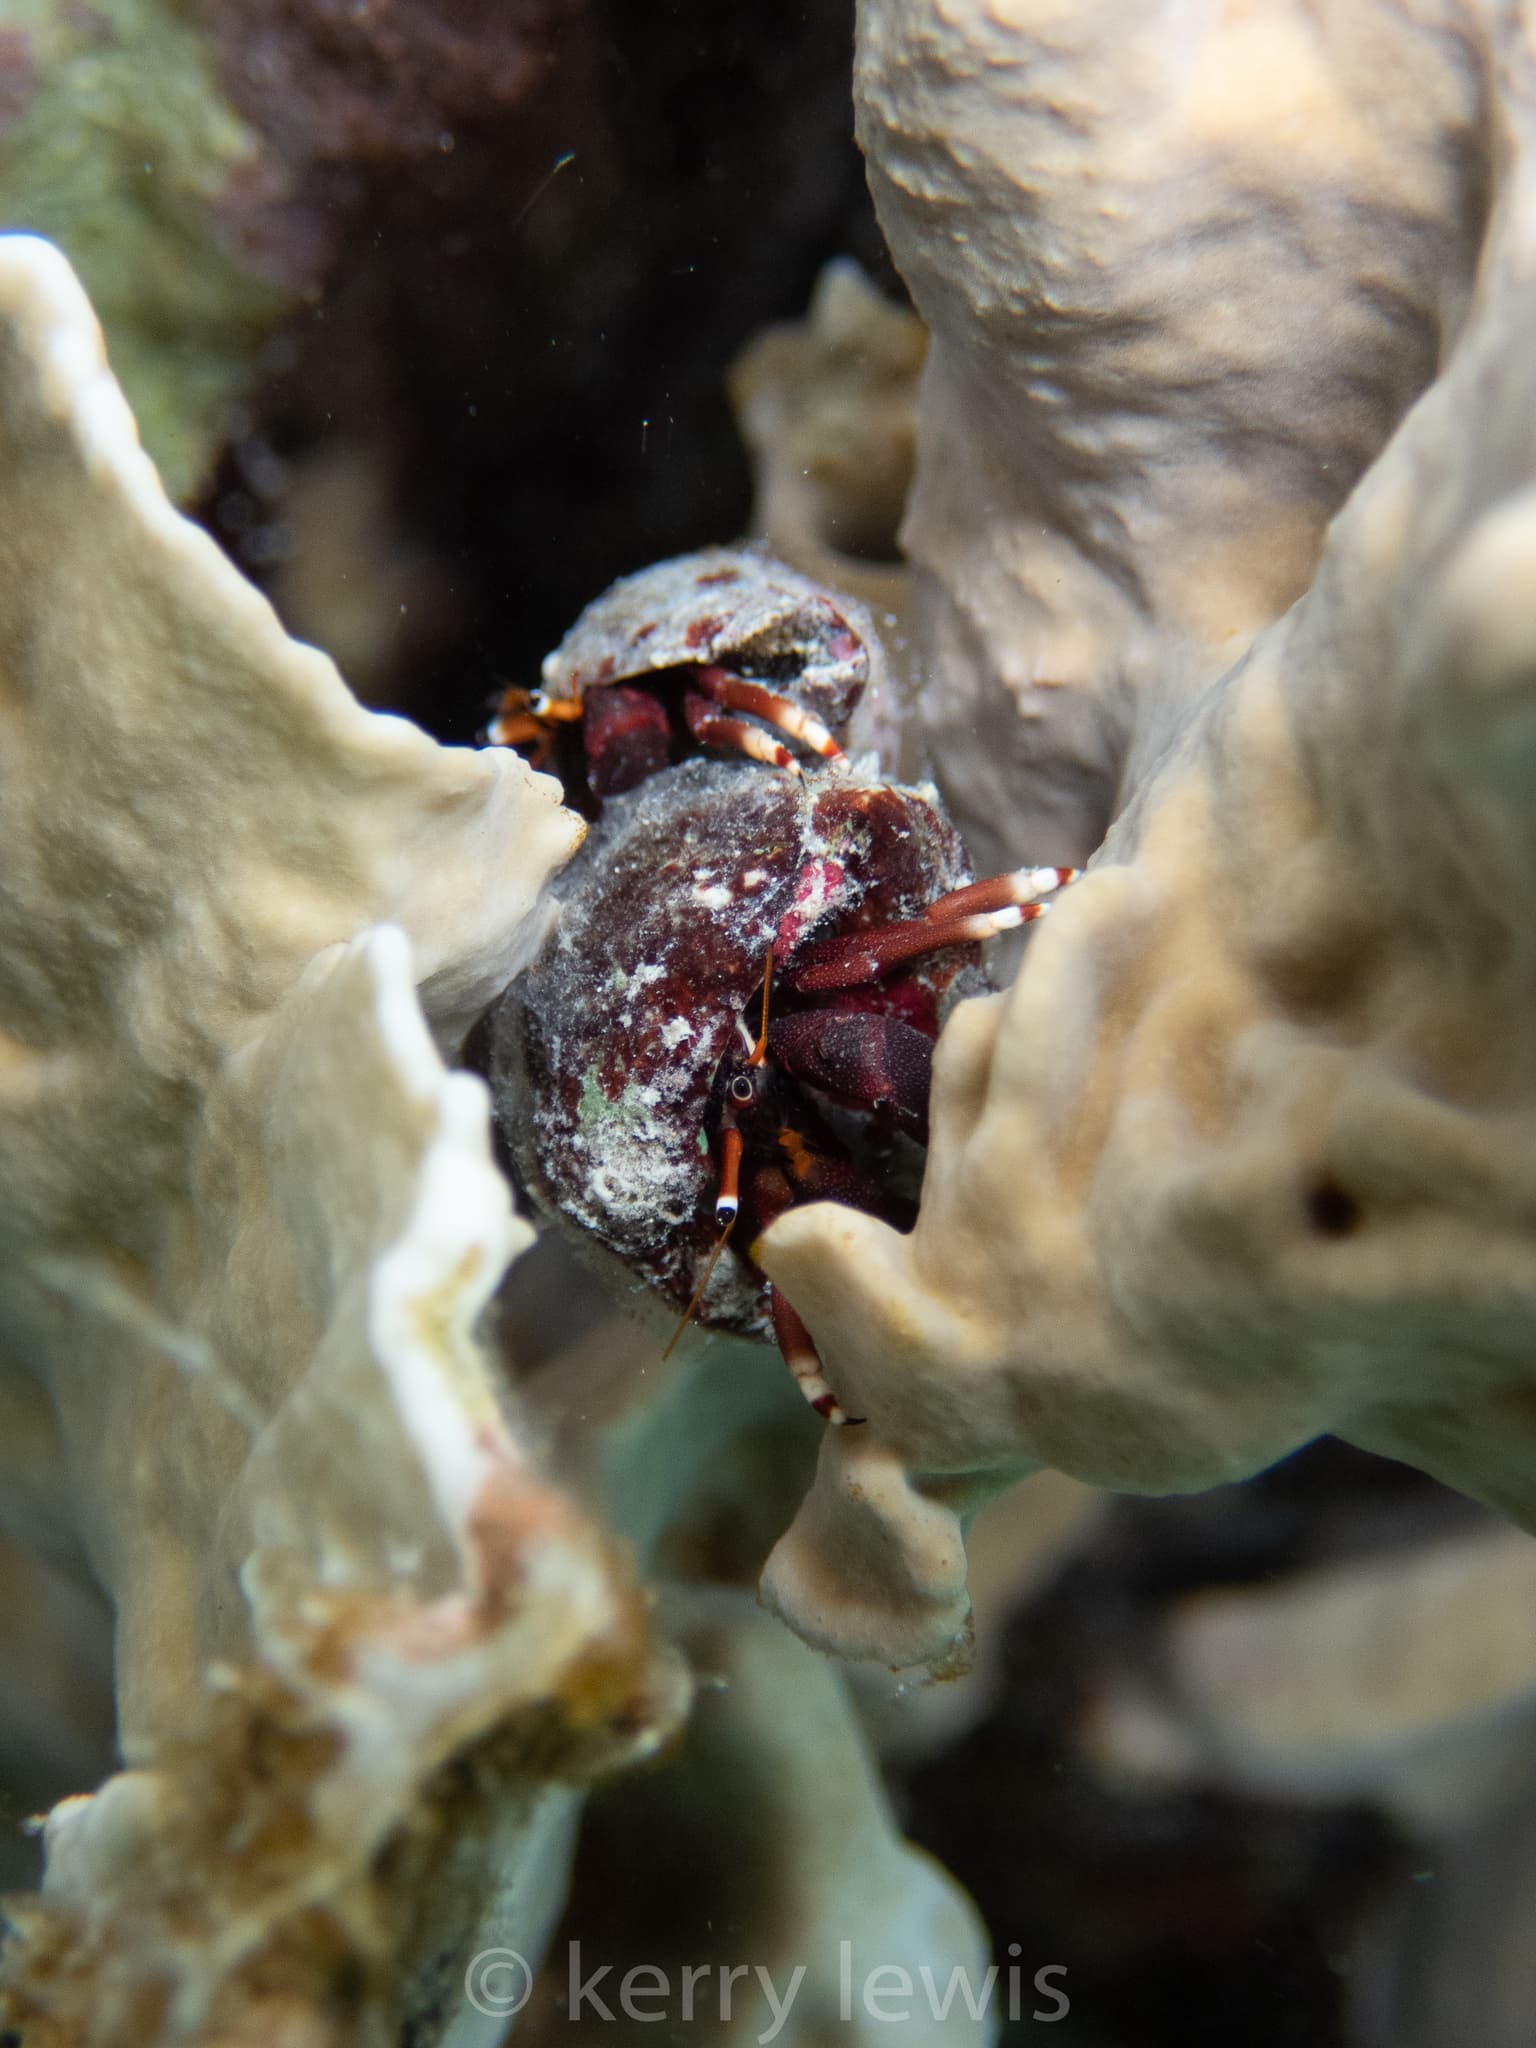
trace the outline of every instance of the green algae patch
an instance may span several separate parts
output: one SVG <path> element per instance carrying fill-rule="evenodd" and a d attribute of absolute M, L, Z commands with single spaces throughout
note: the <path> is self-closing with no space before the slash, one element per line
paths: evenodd
<path fill-rule="evenodd" d="M 0 217 L 6 227 L 43 234 L 63 248 L 83 278 L 105 330 L 112 365 L 138 418 L 143 439 L 173 497 L 185 498 L 201 483 L 224 430 L 226 410 L 245 387 L 253 352 L 289 298 L 275 284 L 253 273 L 221 211 L 262 162 L 262 142 L 230 107 L 219 89 L 208 44 L 183 13 L 159 0 L 102 0 L 91 6 L 60 10 L 51 0 L 11 0 L 5 34 L 9 91 L 0 124 Z"/>

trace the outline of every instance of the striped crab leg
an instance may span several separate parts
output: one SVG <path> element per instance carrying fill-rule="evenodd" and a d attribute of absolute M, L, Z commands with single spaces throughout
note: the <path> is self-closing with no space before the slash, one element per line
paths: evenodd
<path fill-rule="evenodd" d="M 744 712 L 763 720 L 809 751 L 828 761 L 841 762 L 847 757 L 822 720 L 788 698 L 716 665 L 700 667 L 693 678 L 696 689 L 705 697 L 729 711 Z"/>
<path fill-rule="evenodd" d="M 825 1377 L 821 1360 L 809 1331 L 797 1312 L 778 1289 L 770 1284 L 771 1312 L 775 1338 L 782 1357 L 804 1397 L 818 1416 L 834 1427 L 858 1426 L 865 1418 L 850 1416 L 842 1406 Z"/>
<path fill-rule="evenodd" d="M 1061 867 L 1032 867 L 974 883 L 940 897 L 922 916 L 843 935 L 811 945 L 789 973 L 795 989 L 809 993 L 851 988 L 873 980 L 899 963 L 951 944 L 980 942 L 1043 916 L 1051 906 L 1041 898 L 1062 888 L 1076 878 L 1078 870 Z"/>

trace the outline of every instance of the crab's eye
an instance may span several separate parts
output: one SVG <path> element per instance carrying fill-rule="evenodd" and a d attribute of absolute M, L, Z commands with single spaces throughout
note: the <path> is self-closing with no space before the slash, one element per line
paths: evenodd
<path fill-rule="evenodd" d="M 734 1077 L 730 1084 L 729 1091 L 732 1100 L 741 1105 L 751 1104 L 755 1096 L 755 1089 L 752 1077 L 742 1072 Z"/>

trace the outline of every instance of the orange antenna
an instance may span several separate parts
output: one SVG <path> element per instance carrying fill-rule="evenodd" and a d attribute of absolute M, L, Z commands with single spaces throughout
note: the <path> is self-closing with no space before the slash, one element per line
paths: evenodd
<path fill-rule="evenodd" d="M 770 991 L 774 960 L 773 949 L 770 944 L 766 957 L 763 984 L 761 1022 L 760 1032 L 753 1051 L 748 1061 L 749 1066 L 761 1065 L 766 1060 Z"/>
<path fill-rule="evenodd" d="M 739 1215 L 739 1170 L 745 1142 L 729 1110 L 721 1136 L 721 1171 L 716 1203 L 716 1219 L 723 1227 L 697 1287 L 661 1356 L 663 1362 L 669 1358 L 700 1304 Z M 747 1062 L 748 1068 L 762 1065 L 766 1061 L 770 993 L 774 959 L 771 944 L 765 960 L 760 1031 Z"/>
<path fill-rule="evenodd" d="M 693 1316 L 708 1287 L 716 1266 L 734 1227 L 736 1216 L 734 1212 L 725 1225 L 711 1253 L 702 1278 L 662 1354 L 663 1362 L 669 1358 Z"/>

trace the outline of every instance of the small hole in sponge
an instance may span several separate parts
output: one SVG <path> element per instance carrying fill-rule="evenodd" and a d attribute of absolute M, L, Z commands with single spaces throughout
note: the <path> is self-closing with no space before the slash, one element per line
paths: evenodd
<path fill-rule="evenodd" d="M 1318 1233 L 1330 1237 L 1342 1237 L 1352 1234 L 1362 1222 L 1362 1211 L 1356 1198 L 1333 1178 L 1324 1176 L 1313 1183 L 1306 1194 L 1306 1209 L 1309 1222 Z"/>

